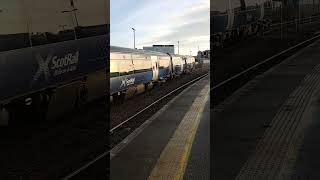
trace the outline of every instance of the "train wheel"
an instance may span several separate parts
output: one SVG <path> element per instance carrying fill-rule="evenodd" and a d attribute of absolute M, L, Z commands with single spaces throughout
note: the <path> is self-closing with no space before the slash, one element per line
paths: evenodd
<path fill-rule="evenodd" d="M 119 92 L 121 93 L 113 95 L 113 102 L 116 104 L 120 104 L 124 102 L 125 98 L 125 93 Z"/>
<path fill-rule="evenodd" d="M 145 83 L 145 90 L 147 91 L 152 89 L 154 84 L 151 82 L 147 83 Z"/>

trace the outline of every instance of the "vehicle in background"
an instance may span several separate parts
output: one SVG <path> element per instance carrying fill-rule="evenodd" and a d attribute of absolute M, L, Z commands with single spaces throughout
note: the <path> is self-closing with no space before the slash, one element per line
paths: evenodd
<path fill-rule="evenodd" d="M 261 33 L 267 30 L 272 26 L 281 22 L 300 21 L 306 19 L 310 19 L 310 21 L 314 18 L 319 16 L 320 10 L 319 1 L 305 0 L 292 0 L 288 1 L 276 0 L 216 0 L 211 9 L 212 42 L 213 48 L 219 47 L 223 47 L 225 43 L 232 41 L 238 41 L 249 36 Z"/>
<path fill-rule="evenodd" d="M 151 51 L 133 49 L 111 46 L 110 49 L 110 98 L 113 100 L 122 100 L 135 94 L 141 93 L 150 88 L 156 83 L 163 82 L 169 78 L 173 78 L 182 74 L 186 72 L 192 71 L 195 67 L 195 58 L 191 56 L 184 56 Z"/>

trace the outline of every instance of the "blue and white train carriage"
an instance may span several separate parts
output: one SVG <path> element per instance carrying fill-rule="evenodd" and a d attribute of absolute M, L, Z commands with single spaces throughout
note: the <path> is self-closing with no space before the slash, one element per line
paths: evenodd
<path fill-rule="evenodd" d="M 270 19 L 272 7 L 271 8 L 272 2 L 271 0 L 216 0 L 211 9 L 211 18 L 213 37 L 213 42 L 214 46 L 218 46 L 222 44 L 225 40 L 234 39 L 241 37 L 246 36 L 253 33 L 257 33 L 259 31 L 264 27 L 270 25 Z"/>
<path fill-rule="evenodd" d="M 53 119 L 65 112 L 69 111 L 81 104 L 88 102 L 106 95 L 107 85 L 107 61 L 109 54 L 109 33 L 108 2 L 104 0 L 94 0 L 89 2 L 84 0 L 72 1 L 28 0 L 28 3 L 18 0 L 2 0 L 0 3 L 1 10 L 0 15 L 0 54 L 0 125 L 4 125 L 15 124 L 22 121 Z"/>
<path fill-rule="evenodd" d="M 159 52 L 140 50 L 110 46 L 110 96 L 120 97 L 123 98 L 128 92 L 135 94 L 136 92 L 140 92 L 141 88 L 144 90 L 154 83 L 169 78 L 180 75 L 188 69 L 190 70 L 194 68 L 195 60 L 193 57 L 176 55 L 172 54 L 167 54 Z"/>
<path fill-rule="evenodd" d="M 146 52 L 131 49 L 118 47 L 110 47 L 110 94 L 111 96 L 116 94 L 120 95 L 130 88 L 133 88 L 141 84 L 146 84 L 151 82 L 156 79 L 155 75 L 156 73 L 152 66 L 151 56 L 149 56 Z"/>

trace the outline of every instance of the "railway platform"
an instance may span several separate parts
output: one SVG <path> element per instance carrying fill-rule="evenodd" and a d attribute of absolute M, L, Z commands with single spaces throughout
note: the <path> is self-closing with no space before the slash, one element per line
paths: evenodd
<path fill-rule="evenodd" d="M 210 164 L 210 160 L 209 156 L 210 152 L 210 103 L 209 99 L 210 87 L 210 77 L 207 76 L 182 91 L 179 95 L 174 98 L 159 111 L 156 113 L 130 135 L 114 148 L 110 151 L 110 174 L 110 179 L 114 180 L 121 179 L 139 180 L 144 179 L 173 179 L 177 178 L 184 179 L 209 179 Z"/>
<path fill-rule="evenodd" d="M 213 179 L 232 179 L 245 180 L 256 179 L 260 180 L 269 179 L 296 179 L 305 180 L 320 179 L 320 152 L 319 138 L 320 136 L 319 126 L 320 122 L 320 41 L 317 41 L 307 47 L 250 81 L 217 106 L 212 109 L 213 120 L 213 136 L 214 148 L 211 152 L 212 159 Z"/>

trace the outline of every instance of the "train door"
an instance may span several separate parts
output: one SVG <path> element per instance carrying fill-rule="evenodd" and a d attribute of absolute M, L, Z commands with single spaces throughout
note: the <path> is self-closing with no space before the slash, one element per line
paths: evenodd
<path fill-rule="evenodd" d="M 181 57 L 181 64 L 182 62 L 181 67 L 181 72 L 185 72 L 186 70 L 186 58 L 185 57 Z"/>
<path fill-rule="evenodd" d="M 158 60 L 157 56 L 151 56 L 152 67 L 153 75 L 153 81 L 157 81 L 159 78 L 158 79 L 159 75 L 159 69 Z"/>

